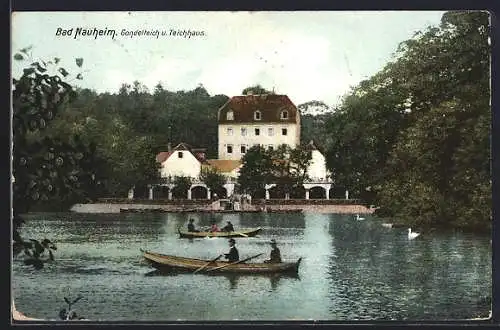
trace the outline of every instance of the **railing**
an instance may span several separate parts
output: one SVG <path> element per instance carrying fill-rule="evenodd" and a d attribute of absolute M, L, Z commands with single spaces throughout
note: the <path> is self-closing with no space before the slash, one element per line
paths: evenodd
<path fill-rule="evenodd" d="M 175 184 L 175 178 L 171 177 L 164 177 L 166 178 L 162 178 L 159 180 L 159 184 Z M 198 178 L 192 178 L 191 176 L 190 180 L 192 184 L 195 184 L 204 183 L 204 181 Z M 238 179 L 234 178 L 226 178 L 226 183 L 236 183 Z"/>
<path fill-rule="evenodd" d="M 321 183 L 328 184 L 335 183 L 333 182 L 335 181 L 330 178 L 309 178 L 305 180 L 304 179 L 304 183 Z M 175 178 L 171 177 L 164 177 L 166 178 L 161 178 L 158 183 L 159 184 L 175 184 Z M 204 183 L 202 179 L 196 178 L 190 178 L 192 184 L 197 184 Z M 229 177 L 231 178 L 226 178 L 226 184 L 229 183 L 237 183 L 237 178 L 235 178 Z M 272 184 L 274 183 L 269 183 Z"/>

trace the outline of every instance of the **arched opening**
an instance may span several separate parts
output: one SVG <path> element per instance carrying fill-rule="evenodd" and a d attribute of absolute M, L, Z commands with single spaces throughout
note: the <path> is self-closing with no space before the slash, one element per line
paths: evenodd
<path fill-rule="evenodd" d="M 290 194 L 290 198 L 293 199 L 305 199 L 305 188 L 302 186 L 295 186 L 292 190 Z"/>
<path fill-rule="evenodd" d="M 285 193 L 283 189 L 277 185 L 278 186 L 275 186 L 270 189 L 269 190 L 270 199 L 284 199 L 285 197 Z"/>
<path fill-rule="evenodd" d="M 168 186 L 155 186 L 153 192 L 153 197 L 156 199 L 167 199 L 169 190 Z"/>
<path fill-rule="evenodd" d="M 137 199 L 147 199 L 149 196 L 149 188 L 146 186 L 148 185 L 138 185 L 140 186 L 135 186 L 134 193 L 134 198 Z"/>
<path fill-rule="evenodd" d="M 265 189 L 261 188 L 262 189 L 259 189 L 251 195 L 253 199 L 265 199 Z"/>
<path fill-rule="evenodd" d="M 323 187 L 315 186 L 317 187 L 312 187 L 309 192 L 309 198 L 312 199 L 326 199 L 326 192 L 324 188 Z"/>
<path fill-rule="evenodd" d="M 333 199 L 344 199 L 345 197 L 345 190 L 346 190 L 344 186 L 332 186 L 334 187 L 330 188 L 330 198 Z"/>
<path fill-rule="evenodd" d="M 206 199 L 207 197 L 207 188 L 206 188 L 202 186 L 196 186 L 191 189 L 191 199 Z"/>
<path fill-rule="evenodd" d="M 216 199 L 215 198 L 219 199 L 223 199 L 227 198 L 227 192 L 226 188 L 222 187 L 219 188 L 211 191 L 212 199 Z"/>

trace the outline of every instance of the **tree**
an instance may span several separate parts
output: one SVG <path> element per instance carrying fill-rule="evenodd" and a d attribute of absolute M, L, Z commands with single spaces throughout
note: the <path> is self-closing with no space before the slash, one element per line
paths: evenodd
<path fill-rule="evenodd" d="M 373 198 L 372 202 L 378 204 L 385 213 L 397 216 L 410 225 L 431 226 L 448 226 L 478 230 L 491 228 L 491 214 L 490 128 L 491 120 L 489 76 L 490 48 L 488 40 L 489 20 L 487 12 L 450 11 L 444 14 L 439 27 L 431 27 L 422 32 L 417 32 L 413 38 L 401 43 L 393 61 L 371 78 L 362 82 L 345 97 L 341 106 L 326 124 L 332 140 L 327 157 L 327 163 L 337 182 L 345 185 L 361 196 L 369 188 Z"/>
<path fill-rule="evenodd" d="M 284 143 L 274 150 L 265 150 L 259 146 L 255 146 L 249 149 L 242 159 L 243 164 L 239 174 L 238 181 L 240 188 L 243 192 L 254 196 L 259 191 L 265 190 L 265 185 L 273 183 L 277 184 L 278 189 L 287 194 L 291 192 L 293 188 L 300 185 L 308 178 L 307 171 L 311 161 L 312 157 L 310 150 L 305 146 L 300 146 L 294 149 Z"/>
<path fill-rule="evenodd" d="M 174 179 L 174 187 L 172 190 L 173 196 L 176 198 L 187 198 L 187 192 L 190 188 L 192 183 L 192 181 L 190 177 L 179 176 L 175 176 Z"/>
<path fill-rule="evenodd" d="M 225 190 L 224 185 L 226 182 L 226 178 L 220 172 L 213 168 L 202 168 L 200 176 L 200 180 L 204 182 L 210 190 L 212 194 L 215 193 L 219 196 L 223 196 Z"/>
<path fill-rule="evenodd" d="M 312 159 L 311 151 L 305 146 L 299 146 L 293 149 L 289 145 L 284 144 L 272 151 L 266 151 L 269 153 L 272 160 L 272 166 L 271 171 L 272 175 L 271 182 L 276 183 L 277 185 L 277 189 L 284 193 L 285 196 L 290 194 L 294 188 L 302 185 L 308 178 L 307 171 Z"/>
<path fill-rule="evenodd" d="M 13 251 L 17 254 L 23 251 L 28 257 L 25 262 L 37 268 L 43 267 L 43 261 L 53 259 L 52 250 L 56 248 L 47 238 L 40 242 L 34 239 L 24 240 L 20 235 L 19 230 L 23 222 L 22 215 L 30 211 L 32 206 L 41 201 L 47 201 L 53 196 L 77 196 L 81 198 L 85 197 L 87 191 L 95 184 L 97 176 L 93 170 L 94 148 L 84 145 L 76 135 L 71 143 L 65 142 L 45 136 L 41 141 L 36 139 L 37 134 L 45 130 L 66 103 L 74 99 L 75 94 L 71 85 L 67 81 L 67 77 L 71 75 L 63 67 L 57 66 L 60 60 L 56 58 L 50 61 L 33 61 L 29 47 L 19 51 L 14 56 L 14 60 L 19 61 L 30 60 L 31 64 L 27 65 L 20 78 L 12 80 L 13 122 L 13 208 Z M 78 67 L 82 67 L 83 59 L 79 58 L 75 61 Z M 41 259 L 45 251 L 49 251 L 49 259 Z M 82 79 L 82 74 L 78 73 L 75 78 Z"/>
<path fill-rule="evenodd" d="M 272 168 L 272 158 L 265 150 L 258 145 L 257 145 L 250 148 L 242 158 L 242 166 L 239 173 L 238 180 L 238 184 L 241 192 L 253 196 L 264 189 L 266 184 L 270 183 L 272 176 L 271 170 Z"/>
<path fill-rule="evenodd" d="M 251 93 L 255 95 L 266 94 L 274 94 L 274 92 L 270 91 L 269 91 L 264 88 L 259 84 L 251 86 L 250 86 L 244 89 L 243 88 L 242 95 L 249 95 L 249 93 Z"/>

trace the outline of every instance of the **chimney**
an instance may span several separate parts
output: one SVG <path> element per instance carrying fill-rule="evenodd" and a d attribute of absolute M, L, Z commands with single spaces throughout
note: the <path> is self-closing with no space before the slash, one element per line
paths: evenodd
<path fill-rule="evenodd" d="M 203 162 L 206 160 L 206 156 L 205 152 L 199 152 L 198 155 L 198 159 Z"/>
<path fill-rule="evenodd" d="M 167 151 L 170 152 L 172 148 L 171 145 L 170 141 L 167 145 Z"/>

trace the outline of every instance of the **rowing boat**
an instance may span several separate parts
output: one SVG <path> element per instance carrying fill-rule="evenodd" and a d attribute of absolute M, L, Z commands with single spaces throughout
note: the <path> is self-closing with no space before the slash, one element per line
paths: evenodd
<path fill-rule="evenodd" d="M 233 264 L 227 261 L 219 261 L 213 262 L 200 273 L 215 274 L 265 274 L 292 273 L 297 274 L 302 257 L 295 262 L 269 263 L 244 263 L 244 262 Z M 144 259 L 147 261 L 156 269 L 164 271 L 172 271 L 193 272 L 201 267 L 205 266 L 210 260 L 197 259 L 161 254 L 148 251 L 142 251 Z"/>
<path fill-rule="evenodd" d="M 222 232 L 224 231 L 216 232 L 194 232 L 182 231 L 178 227 L 178 232 L 181 238 L 193 238 L 216 237 L 221 237 L 225 238 L 236 237 L 251 237 L 256 235 L 263 229 L 259 227 L 258 228 L 241 230 L 236 232 Z"/>

